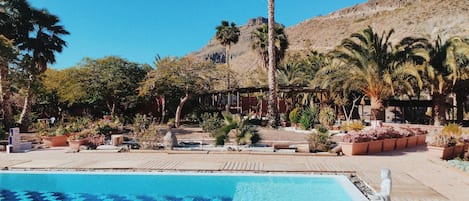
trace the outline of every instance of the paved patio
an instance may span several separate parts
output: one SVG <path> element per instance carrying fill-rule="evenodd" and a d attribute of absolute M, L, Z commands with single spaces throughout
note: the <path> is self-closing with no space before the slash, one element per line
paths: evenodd
<path fill-rule="evenodd" d="M 75 153 L 66 153 L 65 148 L 40 150 L 26 153 L 16 153 L 12 154 L 0 153 L 0 168 L 7 170 L 95 170 L 148 171 L 189 171 L 218 172 L 222 171 L 231 172 L 277 172 L 329 174 L 352 174 L 356 175 L 373 188 L 379 191 L 380 181 L 380 169 L 384 167 L 391 169 L 393 182 L 392 195 L 392 200 L 453 200 L 458 201 L 469 200 L 469 174 L 446 166 L 445 162 L 427 157 L 424 146 L 402 151 L 389 152 L 371 156 L 316 156 L 307 154 L 255 153 L 220 152 L 157 152 L 133 151 L 124 153 L 100 152 L 96 151 Z"/>

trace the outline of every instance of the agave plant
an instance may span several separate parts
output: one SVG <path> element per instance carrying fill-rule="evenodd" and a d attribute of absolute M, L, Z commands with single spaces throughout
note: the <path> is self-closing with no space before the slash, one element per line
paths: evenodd
<path fill-rule="evenodd" d="M 242 118 L 238 115 L 234 115 L 228 112 L 223 112 L 222 114 L 224 118 L 224 125 L 220 128 L 216 137 L 216 145 L 222 145 L 225 141 L 229 140 L 230 134 L 235 137 L 235 142 L 239 145 L 252 144 L 258 142 L 260 139 L 259 133 L 255 127 L 249 123 L 250 115 L 246 118 Z"/>

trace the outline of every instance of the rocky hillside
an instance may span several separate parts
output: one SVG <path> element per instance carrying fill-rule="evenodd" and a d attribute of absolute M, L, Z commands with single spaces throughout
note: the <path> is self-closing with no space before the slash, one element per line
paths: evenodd
<path fill-rule="evenodd" d="M 393 28 L 395 31 L 391 40 L 395 42 L 407 36 L 415 36 L 424 37 L 434 40 L 439 36 L 444 40 L 454 35 L 469 35 L 469 0 L 369 0 L 368 2 L 334 12 L 328 15 L 316 17 L 305 21 L 286 29 L 290 44 L 289 51 L 295 50 L 314 49 L 321 51 L 326 51 L 333 48 L 352 33 L 360 31 L 370 25 L 378 32 L 388 31 Z M 250 34 L 254 28 L 267 21 L 265 18 L 250 19 L 246 25 L 240 27 L 241 35 L 239 42 L 232 47 L 232 68 L 243 77 L 258 66 L 256 53 L 251 49 L 250 42 Z M 212 55 L 224 55 L 224 48 L 213 38 L 207 46 L 196 52 L 189 54 L 202 59 L 208 58 Z"/>

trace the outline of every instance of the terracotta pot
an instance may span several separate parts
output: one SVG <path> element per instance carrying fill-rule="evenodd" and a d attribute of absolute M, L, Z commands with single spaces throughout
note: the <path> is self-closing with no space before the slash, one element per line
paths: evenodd
<path fill-rule="evenodd" d="M 342 148 L 342 152 L 346 155 L 363 155 L 367 154 L 369 143 L 370 142 L 352 143 L 342 142 L 344 143 L 341 143 Z"/>
<path fill-rule="evenodd" d="M 374 140 L 369 142 L 368 150 L 368 154 L 378 153 L 382 152 L 383 144 L 383 140 Z"/>
<path fill-rule="evenodd" d="M 68 143 L 69 141 L 69 146 L 72 151 L 77 151 L 77 153 L 80 149 L 80 146 L 85 144 L 87 140 L 85 139 L 81 139 L 79 140 L 69 140 Z"/>
<path fill-rule="evenodd" d="M 417 135 L 417 145 L 425 145 L 426 143 L 426 136 L 428 135 L 424 134 L 422 135 Z"/>
<path fill-rule="evenodd" d="M 396 145 L 395 149 L 397 150 L 401 150 L 406 148 L 407 147 L 407 143 L 408 139 L 405 137 L 401 137 L 403 138 L 397 138 L 396 141 Z"/>
<path fill-rule="evenodd" d="M 417 146 L 418 137 L 414 135 L 414 136 L 407 137 L 408 141 L 407 142 L 407 148 L 409 148 Z"/>
<path fill-rule="evenodd" d="M 395 138 L 392 138 L 388 139 L 384 139 L 383 142 L 383 152 L 387 151 L 391 151 L 395 150 L 396 144 L 396 140 Z"/>
<path fill-rule="evenodd" d="M 67 136 L 63 135 L 59 136 L 45 137 L 42 138 L 44 145 L 51 147 L 67 146 Z"/>
<path fill-rule="evenodd" d="M 443 147 L 427 146 L 428 150 L 429 156 L 433 158 L 434 157 L 440 158 L 440 159 L 444 160 L 448 160 L 453 158 L 454 150 L 454 146 L 452 147 Z"/>

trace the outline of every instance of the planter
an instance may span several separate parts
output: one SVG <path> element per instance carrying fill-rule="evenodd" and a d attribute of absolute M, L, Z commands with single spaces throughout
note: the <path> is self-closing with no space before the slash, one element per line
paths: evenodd
<path fill-rule="evenodd" d="M 382 152 L 383 142 L 383 140 L 374 140 L 369 142 L 368 150 L 368 154 L 372 154 Z"/>
<path fill-rule="evenodd" d="M 401 137 L 403 138 L 397 138 L 396 141 L 396 145 L 395 150 L 401 150 L 406 148 L 408 139 L 405 137 Z"/>
<path fill-rule="evenodd" d="M 72 151 L 74 151 L 78 152 L 80 150 L 80 146 L 85 144 L 88 141 L 85 139 L 81 139 L 79 140 L 69 140 L 68 143 L 69 141 L 69 146 Z"/>
<path fill-rule="evenodd" d="M 409 148 L 417 146 L 418 138 L 418 137 L 414 135 L 414 136 L 407 137 L 407 148 Z"/>
<path fill-rule="evenodd" d="M 52 147 L 67 146 L 67 136 L 63 135 L 59 136 L 45 137 L 42 138 L 44 145 L 49 146 L 47 147 Z"/>
<path fill-rule="evenodd" d="M 395 138 L 392 138 L 388 139 L 384 139 L 383 142 L 383 152 L 390 151 L 394 151 L 395 149 L 396 144 L 396 140 Z"/>
<path fill-rule="evenodd" d="M 463 156 L 464 146 L 464 144 L 458 144 L 454 146 L 453 158 L 454 157 L 459 157 Z"/>
<path fill-rule="evenodd" d="M 452 147 L 443 147 L 427 146 L 429 155 L 430 157 L 435 158 L 433 157 L 439 158 L 443 160 L 448 160 L 453 158 L 454 150 L 454 146 Z"/>
<path fill-rule="evenodd" d="M 426 143 L 426 137 L 427 135 L 425 134 L 421 134 L 423 135 L 417 135 L 417 145 L 425 145 Z"/>
<path fill-rule="evenodd" d="M 342 143 L 341 144 L 342 148 L 342 152 L 346 155 L 362 155 L 367 154 L 369 142 L 351 143 L 344 142 Z"/>

